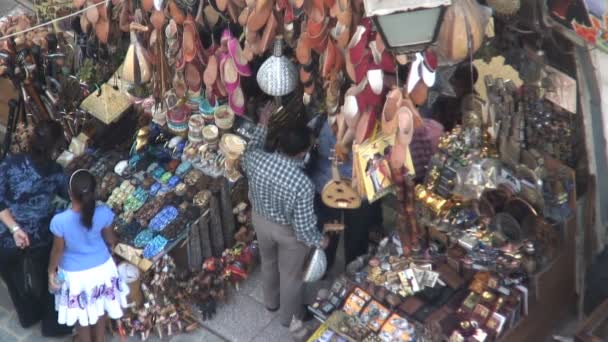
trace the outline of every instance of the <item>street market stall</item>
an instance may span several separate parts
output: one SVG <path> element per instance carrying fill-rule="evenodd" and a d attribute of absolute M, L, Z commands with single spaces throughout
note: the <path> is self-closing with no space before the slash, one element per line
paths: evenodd
<path fill-rule="evenodd" d="M 78 1 L 53 5 L 39 3 L 37 20 L 22 14 L 0 19 L 0 72 L 10 78 L 20 97 L 12 102 L 3 152 L 23 153 L 33 124 L 47 118 L 62 123 L 67 149 L 56 159 L 68 172 L 88 168 L 97 178 L 99 201 L 106 203 L 117 215 L 112 227 L 121 239 L 113 252 L 125 262 L 118 268 L 131 288 L 131 311 L 119 322 L 119 333 L 148 339 L 151 334 L 165 336 L 197 328 L 197 321 L 213 318 L 217 304 L 229 296 L 229 286 L 245 280 L 258 255 L 247 196 L 247 181 L 239 165 L 260 112 L 272 112 L 266 144 L 270 151 L 284 128 L 308 123 L 319 116 L 334 127 L 332 178 L 320 194 L 326 206 L 343 211 L 378 201 L 389 203 L 396 216 L 370 252 L 349 265 L 331 288 L 322 290 L 309 308 L 322 323 L 308 341 L 466 341 L 525 340 L 548 329 L 573 302 L 572 278 L 576 203 L 577 131 L 577 80 L 569 66 L 560 65 L 561 52 L 545 47 L 557 38 L 537 32 L 522 34 L 521 26 L 538 19 L 518 16 L 530 8 L 507 6 L 501 1 L 449 0 L 404 1 L 310 0 L 134 0 Z M 341 175 L 337 169 L 340 162 L 352 163 L 352 175 Z M 345 226 L 340 222 L 325 227 L 339 234 Z"/>

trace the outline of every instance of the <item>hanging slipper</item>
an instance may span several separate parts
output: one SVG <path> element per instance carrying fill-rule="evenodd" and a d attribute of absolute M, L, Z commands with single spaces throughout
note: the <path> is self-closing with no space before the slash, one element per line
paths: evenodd
<path fill-rule="evenodd" d="M 355 134 L 355 143 L 360 144 L 364 142 L 372 133 L 375 125 L 376 119 L 376 113 L 372 107 L 368 107 L 363 113 L 360 118 L 358 122 L 357 127 Z"/>
<path fill-rule="evenodd" d="M 228 0 L 216 0 L 215 2 L 219 11 L 220 12 L 224 12 L 227 10 L 228 6 Z"/>
<path fill-rule="evenodd" d="M 85 3 L 85 0 L 73 0 L 73 7 L 77 9 L 79 9 L 83 7 Z"/>
<path fill-rule="evenodd" d="M 89 7 L 86 11 L 85 13 L 88 21 L 93 25 L 95 25 L 97 22 L 99 18 L 99 13 L 97 7 Z M 92 4 L 89 2 L 87 2 L 87 6 L 89 6 Z"/>
<path fill-rule="evenodd" d="M 253 11 L 249 16 L 247 22 L 247 29 L 253 31 L 259 31 L 268 21 L 272 11 L 272 1 L 268 0 L 260 0 L 256 2 L 255 7 Z"/>
<path fill-rule="evenodd" d="M 86 16 L 86 13 L 83 13 L 80 17 L 80 26 L 83 33 L 88 33 L 89 31 L 90 23 Z M 17 45 L 19 45 L 18 43 Z"/>
<path fill-rule="evenodd" d="M 182 72 L 176 72 L 172 83 L 175 93 L 178 98 L 183 98 L 186 96 L 187 88 Z"/>
<path fill-rule="evenodd" d="M 227 54 L 223 54 L 220 60 L 220 76 L 223 83 L 229 95 L 233 93 L 240 84 L 240 77 L 233 59 Z"/>
<path fill-rule="evenodd" d="M 151 12 L 154 7 L 154 0 L 141 0 L 141 5 L 145 12 Z"/>
<path fill-rule="evenodd" d="M 217 81 L 218 71 L 218 63 L 216 58 L 215 55 L 211 55 L 208 60 L 206 69 L 205 70 L 203 75 L 203 79 L 205 84 L 207 88 L 212 88 L 213 84 Z"/>
<path fill-rule="evenodd" d="M 359 25 L 356 29 L 347 47 L 350 61 L 353 65 L 358 65 L 362 60 L 366 54 L 366 52 L 368 41 L 368 32 L 365 26 Z"/>
<path fill-rule="evenodd" d="M 278 23 L 274 13 L 271 12 L 267 23 L 264 29 L 260 43 L 260 48 L 262 52 L 267 52 L 270 46 L 274 42 L 278 26 Z"/>
<path fill-rule="evenodd" d="M 403 106 L 397 110 L 396 116 L 398 123 L 397 137 L 389 158 L 389 163 L 392 170 L 400 170 L 404 166 L 407 159 L 407 155 L 409 154 L 409 146 L 413 137 L 414 132 L 413 121 L 413 117 L 411 112 L 407 107 Z"/>
<path fill-rule="evenodd" d="M 229 1 L 227 5 L 227 8 L 228 12 L 231 22 L 236 23 L 238 23 L 238 19 L 240 14 L 240 10 L 237 6 L 233 1 Z"/>
<path fill-rule="evenodd" d="M 162 31 L 166 19 L 163 11 L 155 10 L 154 10 L 150 18 L 150 20 L 154 28 L 159 31 Z"/>
<path fill-rule="evenodd" d="M 246 103 L 244 94 L 241 87 L 239 86 L 230 94 L 229 95 L 229 105 L 233 112 L 239 116 L 243 116 L 245 113 L 245 109 Z"/>
<path fill-rule="evenodd" d="M 249 16 L 251 14 L 251 10 L 249 7 L 245 7 L 241 12 L 239 15 L 238 20 L 239 25 L 242 27 L 246 27 Z"/>
<path fill-rule="evenodd" d="M 321 56 L 320 66 L 321 72 L 321 76 L 324 78 L 328 78 L 335 65 L 337 52 L 334 44 L 332 39 L 329 39 L 326 48 L 324 52 Z"/>
<path fill-rule="evenodd" d="M 383 107 L 382 113 L 381 124 L 382 132 L 386 135 L 390 136 L 396 133 L 398 126 L 397 115 L 397 109 L 401 106 L 402 95 L 401 90 L 398 88 L 393 89 L 387 94 L 385 103 Z"/>
<path fill-rule="evenodd" d="M 100 43 L 105 44 L 109 43 L 108 42 L 110 31 L 110 24 L 108 20 L 106 19 L 102 19 L 100 18 L 97 22 L 95 26 L 95 33 Z"/>
<path fill-rule="evenodd" d="M 295 52 L 297 61 L 302 65 L 310 65 L 312 62 L 311 51 L 308 39 L 305 31 L 299 38 L 297 43 Z"/>
<path fill-rule="evenodd" d="M 247 61 L 243 55 L 243 52 L 237 39 L 234 38 L 228 41 L 228 48 L 229 54 L 233 61 L 239 74 L 242 76 L 248 77 L 252 75 L 252 71 L 249 66 Z"/>
<path fill-rule="evenodd" d="M 196 56 L 196 29 L 195 24 L 191 16 L 189 15 L 183 24 L 183 33 L 182 50 L 184 61 L 187 63 L 192 61 Z"/>
<path fill-rule="evenodd" d="M 183 11 L 179 8 L 175 2 L 175 0 L 169 0 L 168 8 L 170 16 L 178 25 L 183 25 L 186 19 L 186 16 Z"/>
<path fill-rule="evenodd" d="M 195 63 L 186 63 L 184 70 L 185 77 L 185 81 L 189 91 L 195 93 L 200 93 L 202 83 L 201 74 L 199 69 Z"/>
<path fill-rule="evenodd" d="M 216 26 L 219 21 L 220 17 L 220 12 L 217 11 L 213 6 L 209 5 L 204 7 L 203 12 L 203 16 L 205 21 L 207 25 L 210 29 Z"/>
<path fill-rule="evenodd" d="M 119 27 L 122 32 L 128 32 L 130 31 L 130 27 L 131 19 L 130 21 L 131 13 L 129 8 L 126 4 L 122 4 L 119 21 Z"/>

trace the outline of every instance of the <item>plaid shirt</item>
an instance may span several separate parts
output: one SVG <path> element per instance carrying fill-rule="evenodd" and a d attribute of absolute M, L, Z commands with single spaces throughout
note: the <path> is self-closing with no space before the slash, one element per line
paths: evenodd
<path fill-rule="evenodd" d="M 318 246 L 322 240 L 322 236 L 317 228 L 317 220 L 313 205 L 315 190 L 313 183 L 303 172 L 303 162 L 294 160 L 278 153 L 266 153 L 263 149 L 267 131 L 264 126 L 257 126 L 252 138 L 249 142 L 242 163 L 243 168 L 247 175 L 249 186 L 249 196 L 254 212 L 278 224 L 292 226 L 297 239 L 309 246 Z"/>

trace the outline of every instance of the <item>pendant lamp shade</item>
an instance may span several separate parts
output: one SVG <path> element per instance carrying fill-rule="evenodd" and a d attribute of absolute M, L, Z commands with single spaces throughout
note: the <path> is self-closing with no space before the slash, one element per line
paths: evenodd
<path fill-rule="evenodd" d="M 286 57 L 282 55 L 283 45 L 282 37 L 278 36 L 274 43 L 273 55 L 264 62 L 260 68 L 256 77 L 258 84 L 263 92 L 269 95 L 277 97 L 286 95 L 292 92 L 296 88 L 298 81 L 298 73 L 296 68 L 292 62 Z"/>

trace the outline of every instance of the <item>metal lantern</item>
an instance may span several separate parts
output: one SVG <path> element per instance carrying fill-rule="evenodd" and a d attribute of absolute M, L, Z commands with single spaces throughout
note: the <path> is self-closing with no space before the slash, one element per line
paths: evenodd
<path fill-rule="evenodd" d="M 257 76 L 257 81 L 263 92 L 269 95 L 277 97 L 286 95 L 292 92 L 296 88 L 298 80 L 298 73 L 296 68 L 292 62 L 286 57 L 282 55 L 283 45 L 282 37 L 280 36 L 275 39 L 273 51 L 273 56 L 269 57 L 262 65 L 259 70 Z"/>

